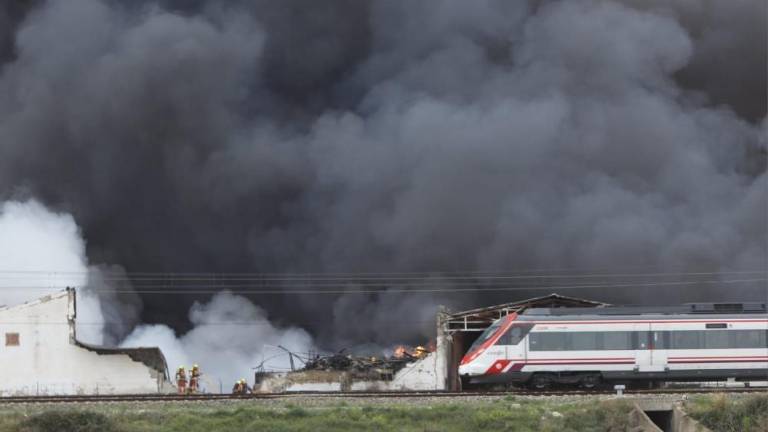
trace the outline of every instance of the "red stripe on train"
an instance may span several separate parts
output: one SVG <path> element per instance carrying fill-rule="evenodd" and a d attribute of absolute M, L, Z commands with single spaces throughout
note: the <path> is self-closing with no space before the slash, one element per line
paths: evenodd
<path fill-rule="evenodd" d="M 756 356 L 693 356 L 673 357 L 669 357 L 670 360 L 691 359 L 735 359 L 764 358 L 768 358 L 768 356 L 760 355 Z"/>
<path fill-rule="evenodd" d="M 768 362 L 768 357 L 760 359 L 742 359 L 720 360 L 671 360 L 666 363 L 672 364 L 687 363 L 759 363 Z"/>
<path fill-rule="evenodd" d="M 520 371 L 526 366 L 559 365 L 577 366 L 580 365 L 599 365 L 606 364 L 610 365 L 621 364 L 634 364 L 634 361 L 591 361 L 587 362 L 570 363 L 548 362 L 536 362 L 514 363 L 509 369 L 509 371 Z M 689 361 L 670 361 L 669 364 L 696 363 L 722 363 L 745 362 L 761 362 L 761 360 L 751 359 L 752 360 L 736 359 L 731 360 L 711 360 Z M 486 372 L 487 375 L 495 375 L 501 373 L 509 363 L 509 360 L 495 362 Z M 768 356 L 764 359 L 768 362 Z"/>
<path fill-rule="evenodd" d="M 485 373 L 487 375 L 494 375 L 502 373 L 502 372 L 507 365 L 512 361 L 510 360 L 497 360 L 497 361 L 493 363 Z"/>
<path fill-rule="evenodd" d="M 648 321 L 626 320 L 620 320 L 586 321 L 530 321 L 524 320 L 520 323 L 541 325 L 548 324 L 554 325 L 571 324 L 648 324 L 671 323 L 687 324 L 692 323 L 732 324 L 745 323 L 768 323 L 768 320 L 759 319 L 731 320 L 727 321 L 715 320 L 658 320 Z"/>

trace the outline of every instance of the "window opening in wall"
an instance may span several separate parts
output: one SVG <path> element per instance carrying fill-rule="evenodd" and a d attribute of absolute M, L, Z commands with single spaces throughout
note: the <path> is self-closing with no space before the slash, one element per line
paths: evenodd
<path fill-rule="evenodd" d="M 5 346 L 19 346 L 20 344 L 19 337 L 19 333 L 6 333 L 5 336 Z"/>

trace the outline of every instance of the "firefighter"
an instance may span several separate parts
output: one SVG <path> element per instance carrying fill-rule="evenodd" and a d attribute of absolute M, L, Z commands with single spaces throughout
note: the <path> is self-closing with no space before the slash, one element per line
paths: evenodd
<path fill-rule="evenodd" d="M 194 364 L 190 370 L 190 376 L 189 385 L 187 390 L 188 394 L 194 394 L 198 393 L 199 389 L 200 379 L 201 373 L 198 365 Z"/>
<path fill-rule="evenodd" d="M 425 356 L 429 353 L 428 352 L 423 346 L 417 346 L 414 351 L 414 357 L 421 359 L 422 358 L 427 357 Z"/>
<path fill-rule="evenodd" d="M 242 393 L 244 395 L 250 393 L 251 391 L 250 387 L 249 387 L 245 378 L 243 378 L 242 380 L 241 378 L 242 391 L 241 395 Z"/>
<path fill-rule="evenodd" d="M 241 380 L 236 381 L 235 385 L 233 386 L 232 393 L 238 395 L 245 394 L 245 383 L 244 385 L 245 380 L 241 378 Z"/>
<path fill-rule="evenodd" d="M 178 394 L 182 395 L 186 393 L 187 381 L 187 377 L 185 369 L 183 365 L 178 368 L 176 375 L 176 379 L 178 391 Z"/>

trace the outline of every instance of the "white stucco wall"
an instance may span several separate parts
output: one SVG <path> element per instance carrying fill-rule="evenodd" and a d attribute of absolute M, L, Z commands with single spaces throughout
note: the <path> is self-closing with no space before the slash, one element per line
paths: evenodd
<path fill-rule="evenodd" d="M 390 390 L 445 390 L 445 385 L 444 374 L 439 366 L 441 362 L 441 357 L 438 350 L 429 354 L 424 358 L 408 364 L 402 369 L 396 373 L 393 379 L 388 386 Z"/>
<path fill-rule="evenodd" d="M 64 291 L 35 301 L 12 307 L 0 308 L 0 396 L 27 395 L 108 394 L 157 393 L 165 383 L 164 376 L 141 362 L 134 361 L 126 354 L 100 354 L 76 345 L 74 334 L 75 295 L 73 291 Z M 19 333 L 19 346 L 6 346 L 6 333 Z"/>

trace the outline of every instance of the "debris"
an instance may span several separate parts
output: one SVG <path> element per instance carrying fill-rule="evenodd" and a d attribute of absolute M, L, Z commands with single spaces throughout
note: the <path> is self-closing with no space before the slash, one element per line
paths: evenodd
<path fill-rule="evenodd" d="M 388 358 L 381 358 L 365 356 L 355 356 L 343 353 L 344 350 L 334 354 L 324 356 L 316 355 L 305 363 L 303 370 L 344 371 L 351 372 L 359 377 L 368 377 L 375 376 L 380 379 L 391 380 L 394 374 L 404 367 L 407 364 L 425 357 L 431 352 L 420 346 L 410 352 L 404 345 L 396 347 L 392 356 Z"/>

